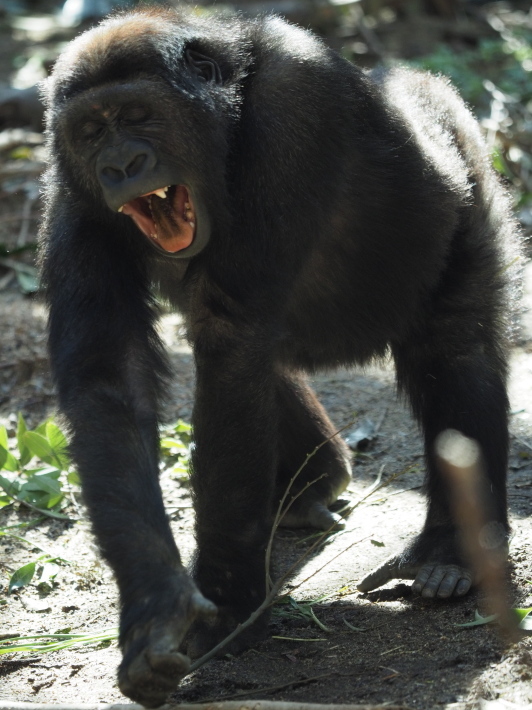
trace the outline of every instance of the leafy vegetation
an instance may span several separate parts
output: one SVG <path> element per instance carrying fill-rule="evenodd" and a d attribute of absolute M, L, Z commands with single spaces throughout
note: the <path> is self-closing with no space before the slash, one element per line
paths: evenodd
<path fill-rule="evenodd" d="M 512 608 L 511 611 L 516 619 L 518 629 L 525 632 L 530 633 L 532 632 L 532 608 Z M 474 621 L 456 625 L 462 628 L 471 628 L 492 623 L 497 622 L 499 618 L 498 614 L 489 615 L 484 617 L 476 609 Z"/>
<path fill-rule="evenodd" d="M 521 101 L 525 104 L 532 99 L 532 45 L 524 38 L 521 43 L 513 45 L 503 39 L 482 39 L 476 48 L 458 53 L 448 45 L 442 44 L 430 55 L 410 62 L 415 66 L 448 76 L 459 90 L 462 96 L 482 114 L 487 115 L 490 111 L 492 95 L 489 82 L 516 101 Z"/>
<path fill-rule="evenodd" d="M 72 494 L 72 486 L 79 486 L 79 476 L 72 467 L 67 448 L 67 439 L 59 427 L 49 418 L 34 430 L 29 430 L 23 417 L 19 414 L 16 435 L 16 450 L 10 449 L 5 426 L 0 426 L 0 508 L 16 501 L 51 517 L 63 519 L 69 518 L 60 512 L 65 503 L 67 494 Z"/>
<path fill-rule="evenodd" d="M 13 653 L 40 653 L 60 650 L 74 646 L 80 646 L 90 644 L 100 644 L 118 639 L 118 629 L 113 628 L 97 631 L 75 634 L 66 633 L 48 634 L 40 634 L 28 636 L 17 636 L 8 639 L 4 639 L 0 646 L 0 654 Z"/>
<path fill-rule="evenodd" d="M 162 465 L 165 469 L 169 469 L 170 473 L 178 480 L 182 482 L 188 479 L 189 472 L 190 458 L 192 446 L 192 429 L 191 425 L 179 419 L 176 424 L 163 430 L 161 441 L 161 451 Z"/>
<path fill-rule="evenodd" d="M 507 27 L 498 16 L 493 16 L 490 21 L 499 34 L 499 38 L 481 38 L 474 49 L 457 52 L 448 45 L 442 44 L 430 55 L 411 61 L 411 65 L 448 76 L 466 100 L 472 105 L 484 128 L 492 151 L 493 166 L 511 183 L 517 208 L 521 210 L 519 215 L 525 225 L 532 227 L 532 32 L 527 25 Z"/>
<path fill-rule="evenodd" d="M 51 418 L 47 420 L 33 430 L 29 430 L 23 416 L 19 413 L 15 437 L 10 441 L 5 426 L 0 426 L 0 509 L 11 504 L 20 504 L 40 513 L 42 517 L 37 522 L 47 517 L 68 521 L 74 519 L 62 511 L 72 506 L 80 514 L 76 496 L 79 492 L 80 479 L 68 453 L 68 443 L 65 434 Z M 163 430 L 161 442 L 161 466 L 181 481 L 187 480 L 192 439 L 191 426 L 180 420 L 175 424 Z M 42 549 L 38 558 L 29 560 L 13 572 L 8 583 L 8 594 L 34 582 L 41 591 L 50 591 L 61 564 L 69 563 L 63 558 L 54 556 Z M 16 534 L 12 527 L 0 528 L 0 536 L 13 538 L 36 548 L 35 544 Z"/>

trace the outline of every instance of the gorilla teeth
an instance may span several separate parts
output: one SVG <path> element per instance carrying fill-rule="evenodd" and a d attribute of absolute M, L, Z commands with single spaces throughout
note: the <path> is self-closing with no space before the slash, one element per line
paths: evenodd
<path fill-rule="evenodd" d="M 118 210 L 119 213 L 123 211 L 123 209 L 124 205 L 123 205 L 119 207 Z"/>
<path fill-rule="evenodd" d="M 162 188 L 155 190 L 152 194 L 156 195 L 162 199 L 164 199 L 167 197 L 166 193 L 169 188 L 167 187 Z"/>

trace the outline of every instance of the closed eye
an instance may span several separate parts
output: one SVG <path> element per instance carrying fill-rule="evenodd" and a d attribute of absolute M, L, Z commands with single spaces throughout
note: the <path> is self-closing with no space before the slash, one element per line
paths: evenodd
<path fill-rule="evenodd" d="M 105 128 L 101 123 L 93 122 L 91 121 L 83 124 L 80 128 L 80 135 L 82 139 L 89 140 L 94 140 L 101 136 L 105 129 Z"/>
<path fill-rule="evenodd" d="M 122 111 L 120 117 L 120 122 L 128 125 L 132 125 L 142 123 L 146 121 L 149 117 L 149 113 L 147 109 L 143 106 L 126 106 Z"/>

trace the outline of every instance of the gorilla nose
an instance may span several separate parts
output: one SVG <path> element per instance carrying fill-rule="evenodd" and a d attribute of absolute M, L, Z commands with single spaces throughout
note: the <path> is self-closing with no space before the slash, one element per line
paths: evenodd
<path fill-rule="evenodd" d="M 101 169 L 101 175 L 103 179 L 112 183 L 118 183 L 128 178 L 134 177 L 141 172 L 148 159 L 147 153 L 141 153 L 132 158 L 128 164 L 124 165 L 120 165 L 117 163 L 106 165 Z"/>
<path fill-rule="evenodd" d="M 109 147 L 101 152 L 97 162 L 97 172 L 100 183 L 104 191 L 124 187 L 126 183 L 132 183 L 143 180 L 143 177 L 155 167 L 157 160 L 154 152 L 149 145 L 139 142 L 130 142 L 117 146 Z"/>

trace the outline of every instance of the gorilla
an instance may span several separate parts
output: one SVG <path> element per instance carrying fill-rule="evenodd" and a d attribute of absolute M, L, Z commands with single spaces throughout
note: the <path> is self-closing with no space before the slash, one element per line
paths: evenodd
<path fill-rule="evenodd" d="M 149 707 L 160 705 L 187 672 L 191 658 L 211 648 L 262 603 L 266 595 L 265 554 L 274 511 L 294 473 L 315 447 L 325 442 L 296 479 L 289 497 L 298 494 L 284 524 L 325 530 L 343 523 L 330 507 L 351 480 L 348 450 L 305 380 L 305 372 L 364 363 L 392 352 L 399 389 L 408 399 L 423 432 L 426 453 L 428 508 L 423 530 L 402 552 L 360 582 L 364 592 L 395 578 L 414 579 L 414 589 L 426 597 L 462 596 L 475 580 L 464 556 L 445 481 L 432 445 L 440 432 L 452 427 L 480 444 L 492 499 L 492 518 L 504 548 L 508 532 L 505 486 L 508 443 L 505 350 L 517 239 L 507 197 L 492 169 L 475 119 L 445 79 L 401 68 L 363 73 L 308 32 L 271 15 L 258 19 L 202 17 L 190 11 L 145 8 L 113 16 L 71 42 L 60 57 L 45 87 L 49 167 L 45 179 L 46 209 L 41 233 L 42 271 L 49 307 L 49 344 L 54 375 L 95 536 L 116 577 L 121 602 L 119 687 L 125 694 Z M 184 568 L 164 510 L 158 479 L 158 421 L 170 370 L 156 329 L 161 299 L 182 313 L 194 355 L 197 377 L 193 416 L 194 448 L 191 479 L 196 517 L 197 550 L 190 571 Z M 268 621 L 266 613 L 232 643 L 233 653 L 265 637 Z"/>

